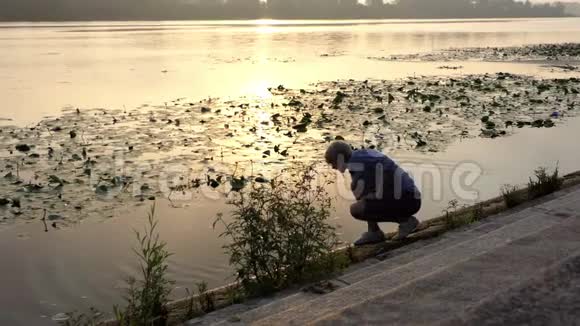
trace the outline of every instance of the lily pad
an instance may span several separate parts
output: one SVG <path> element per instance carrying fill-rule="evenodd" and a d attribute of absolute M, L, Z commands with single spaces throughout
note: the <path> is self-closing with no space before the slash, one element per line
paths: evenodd
<path fill-rule="evenodd" d="M 110 189 L 107 185 L 100 185 L 96 187 L 95 192 L 100 195 L 104 195 L 108 193 Z"/>
<path fill-rule="evenodd" d="M 31 147 L 29 145 L 25 144 L 19 144 L 15 146 L 16 150 L 20 151 L 21 152 L 27 152 L 31 150 Z"/>
<path fill-rule="evenodd" d="M 495 123 L 491 121 L 487 121 L 486 124 L 486 129 L 491 130 L 491 129 L 495 129 L 496 128 L 496 124 Z"/>
<path fill-rule="evenodd" d="M 61 185 L 61 186 L 67 183 L 66 181 L 62 179 L 57 176 L 53 175 L 50 175 L 48 179 L 49 184 L 54 185 Z"/>
<path fill-rule="evenodd" d="M 288 106 L 297 107 L 302 107 L 305 105 L 302 102 L 296 99 L 292 99 L 288 104 Z"/>
<path fill-rule="evenodd" d="M 333 101 L 334 104 L 337 105 L 343 102 L 343 101 L 348 95 L 340 91 L 338 91 Z"/>
<path fill-rule="evenodd" d="M 544 126 L 544 120 L 540 119 L 533 121 L 532 123 L 532 127 L 536 128 L 540 128 Z"/>
<path fill-rule="evenodd" d="M 254 178 L 254 181 L 258 183 L 268 183 L 269 181 L 269 180 L 261 176 L 257 176 L 259 177 Z"/>
<path fill-rule="evenodd" d="M 48 215 L 47 219 L 51 221 L 61 220 L 64 218 L 60 215 L 56 214 L 50 214 L 52 215 Z"/>
<path fill-rule="evenodd" d="M 247 182 L 245 178 L 243 177 L 239 178 L 235 178 L 235 177 L 230 180 L 230 186 L 231 184 L 232 191 L 240 191 L 246 186 Z"/>
<path fill-rule="evenodd" d="M 423 141 L 425 140 L 419 139 L 417 140 L 416 141 L 416 147 L 423 147 L 427 145 L 427 142 Z"/>
<path fill-rule="evenodd" d="M 219 182 L 215 179 L 210 179 L 208 183 L 208 184 L 210 187 L 215 189 L 216 188 L 220 186 L 220 182 Z"/>
<path fill-rule="evenodd" d="M 303 133 L 307 131 L 307 126 L 308 128 L 309 123 L 303 123 L 293 126 L 293 130 L 294 129 L 298 132 Z"/>
<path fill-rule="evenodd" d="M 12 198 L 11 203 L 11 207 L 16 208 L 21 208 L 21 202 L 19 198 Z"/>
<path fill-rule="evenodd" d="M 39 192 L 44 188 L 42 185 L 38 184 L 27 184 L 23 186 L 22 191 L 26 192 L 27 193 L 35 193 Z"/>

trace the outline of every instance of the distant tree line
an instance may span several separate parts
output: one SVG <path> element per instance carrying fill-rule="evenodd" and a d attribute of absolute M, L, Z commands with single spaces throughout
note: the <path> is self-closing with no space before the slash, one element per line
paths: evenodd
<path fill-rule="evenodd" d="M 565 9 L 566 13 L 576 16 L 580 16 L 580 3 L 568 3 L 566 4 L 565 5 Z"/>
<path fill-rule="evenodd" d="M 375 18 L 481 18 L 504 17 L 558 17 L 566 15 L 565 7 L 562 3 L 548 4 L 533 4 L 529 1 L 501 0 L 394 0 L 387 2 L 380 0 L 366 0 L 363 5 L 356 0 L 267 0 L 192 0 L 0 0 L 0 20 L 9 21 L 25 21 L 98 20 L 185 20 L 208 19 L 258 19 L 262 18 L 283 19 L 352 19 Z"/>

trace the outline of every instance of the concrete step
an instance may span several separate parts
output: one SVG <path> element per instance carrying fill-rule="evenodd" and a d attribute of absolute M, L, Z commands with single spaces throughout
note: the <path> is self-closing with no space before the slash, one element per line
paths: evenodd
<path fill-rule="evenodd" d="M 476 305 L 455 316 L 441 322 L 440 326 L 471 325 L 528 325 L 532 324 L 553 325 L 578 325 L 580 320 L 580 265 L 580 251 L 549 268 L 543 273 L 539 273 L 536 277 L 517 286 L 482 301 Z"/>
<path fill-rule="evenodd" d="M 512 242 L 535 234 L 561 223 L 563 218 L 551 215 L 531 207 L 519 213 L 519 220 L 476 238 L 445 247 L 438 251 L 411 261 L 360 281 L 354 284 L 318 298 L 307 303 L 259 320 L 247 321 L 255 325 L 302 325 L 317 320 L 320 316 L 335 315 L 339 312 L 352 306 L 365 303 L 370 298 L 385 295 L 426 277 L 449 269 L 458 264 L 463 263 L 483 254 L 494 251 Z"/>
<path fill-rule="evenodd" d="M 496 219 L 487 219 L 460 230 L 449 232 L 439 237 L 423 241 L 416 242 L 402 248 L 390 251 L 382 255 L 377 259 L 370 259 L 349 268 L 341 275 L 334 279 L 334 284 L 339 288 L 351 285 L 360 281 L 401 266 L 419 258 L 427 256 L 451 246 L 476 238 L 527 217 L 527 213 L 506 215 Z M 291 290 L 280 293 L 272 297 L 251 300 L 242 304 L 234 305 L 192 320 L 185 324 L 189 325 L 239 325 L 271 316 L 295 306 L 301 305 L 319 297 L 320 295 L 299 291 Z"/>
<path fill-rule="evenodd" d="M 324 316 L 311 320 L 310 324 L 321 325 L 354 325 L 367 324 L 384 325 L 388 324 L 407 325 L 428 325 L 437 324 L 458 325 L 457 321 L 469 321 L 472 317 L 479 321 L 473 325 L 483 324 L 481 309 L 477 318 L 471 316 L 470 310 L 481 305 L 482 300 L 495 303 L 491 308 L 504 313 L 505 321 L 511 320 L 509 305 L 498 305 L 499 299 L 505 292 L 513 288 L 522 287 L 527 288 L 534 283 L 534 278 L 572 258 L 580 256 L 580 219 L 574 219 L 528 236 L 515 240 L 504 246 L 450 266 L 444 269 L 438 270 L 369 298 L 338 309 Z M 530 301 L 530 291 L 523 291 L 519 298 Z M 511 303 L 513 309 L 526 304 L 517 304 L 517 300 Z M 488 312 L 482 316 L 494 315 Z M 554 298 L 543 298 L 549 301 Z M 536 296 L 541 298 L 541 292 Z M 510 322 L 504 324 L 514 324 Z"/>

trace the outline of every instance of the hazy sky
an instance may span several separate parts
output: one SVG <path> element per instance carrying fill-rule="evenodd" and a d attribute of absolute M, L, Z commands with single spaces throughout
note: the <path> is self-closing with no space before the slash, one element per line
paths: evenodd
<path fill-rule="evenodd" d="M 580 3 L 580 0 L 531 0 L 531 2 L 536 3 L 554 2 L 567 2 L 572 3 L 570 2 Z"/>
<path fill-rule="evenodd" d="M 559 2 L 578 3 L 580 3 L 580 0 L 531 0 L 532 3 L 541 3 L 552 2 L 550 3 Z M 517 0 L 520 1 L 525 1 L 523 0 Z"/>

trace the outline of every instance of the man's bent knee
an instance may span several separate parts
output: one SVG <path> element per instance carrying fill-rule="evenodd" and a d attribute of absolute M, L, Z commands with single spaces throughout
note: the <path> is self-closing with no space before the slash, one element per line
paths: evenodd
<path fill-rule="evenodd" d="M 356 219 L 361 220 L 365 220 L 364 215 L 365 208 L 365 204 L 364 201 L 357 201 L 357 202 L 351 205 L 350 210 L 351 215 Z"/>

